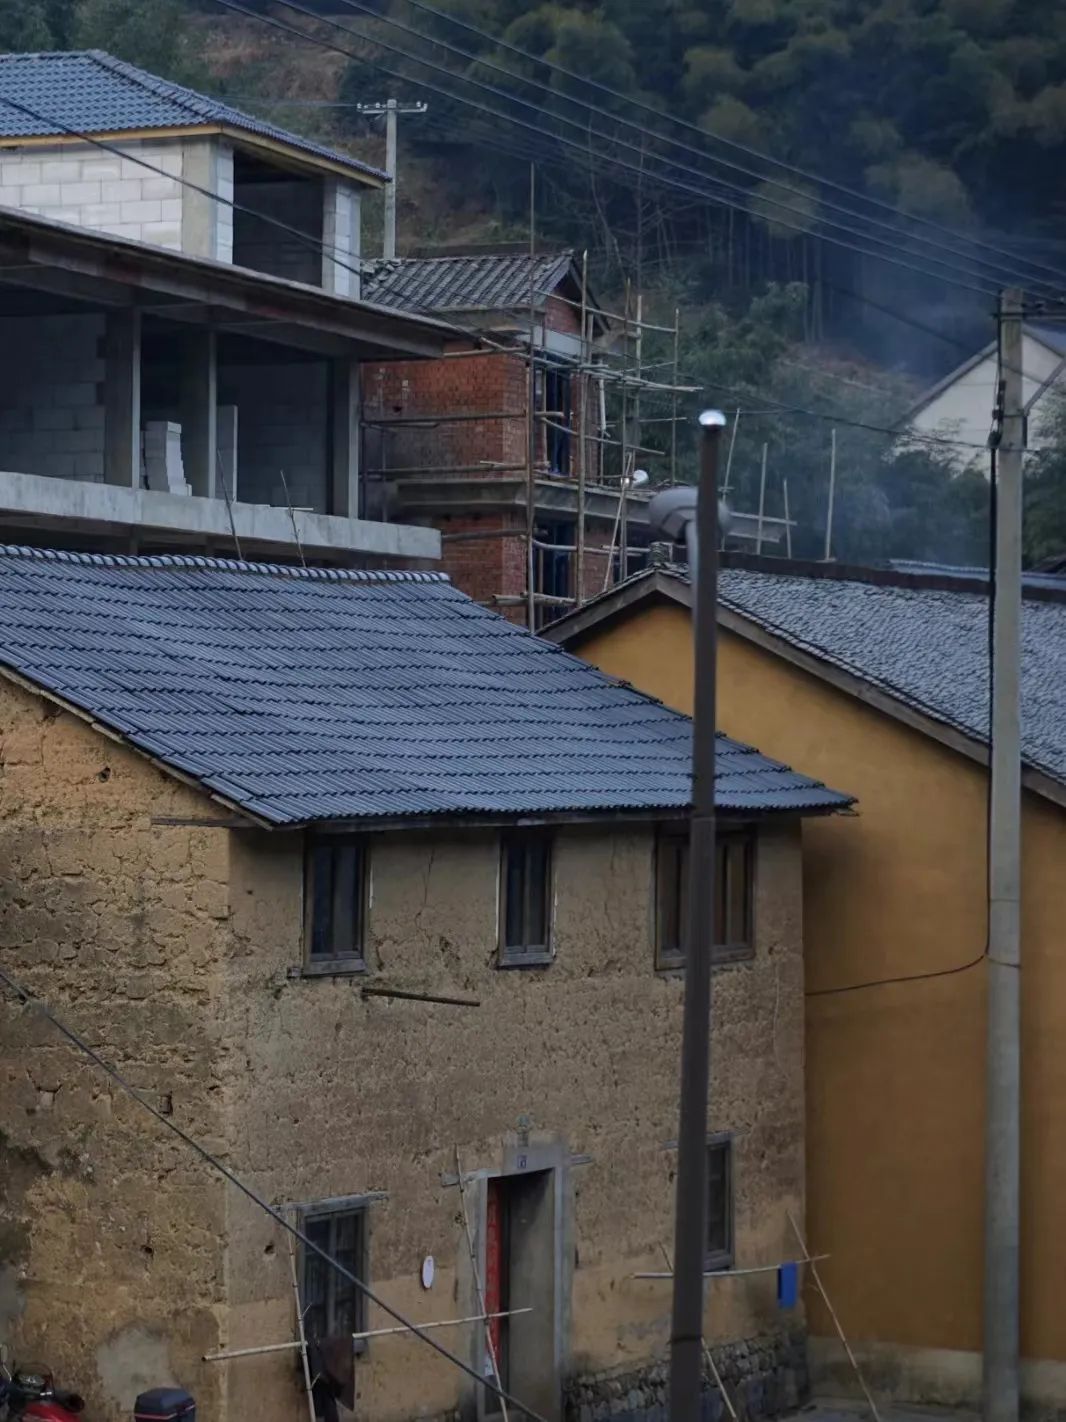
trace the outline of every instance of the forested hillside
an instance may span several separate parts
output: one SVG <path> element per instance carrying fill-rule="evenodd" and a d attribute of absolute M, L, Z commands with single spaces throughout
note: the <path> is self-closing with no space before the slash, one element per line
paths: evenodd
<path fill-rule="evenodd" d="M 558 0 L 533 6 L 516 0 L 234 0 L 240 13 L 210 0 L 0 0 L 0 45 L 21 49 L 97 45 L 161 73 L 223 92 L 280 120 L 380 159 L 380 133 L 355 111 L 359 101 L 393 96 L 429 100 L 430 114 L 401 128 L 401 248 L 475 240 L 528 240 L 530 164 L 535 165 L 537 239 L 587 249 L 596 287 L 616 309 L 639 288 L 646 313 L 668 325 L 681 308 L 681 366 L 703 397 L 744 412 L 735 450 L 735 497 L 751 507 L 765 445 L 777 502 L 788 478 L 800 552 L 817 551 L 832 427 L 837 428 L 840 474 L 837 534 L 842 555 L 984 559 L 987 506 L 984 476 L 952 477 L 934 446 L 900 457 L 891 432 L 916 391 L 991 337 L 994 290 L 1015 273 L 1035 277 L 1066 263 L 1066 212 L 1061 177 L 1066 149 L 1066 4 L 1053 0 Z M 1066 543 L 1054 460 L 1041 465 L 1038 551 Z M 666 424 L 645 429 L 645 443 L 665 444 Z"/>

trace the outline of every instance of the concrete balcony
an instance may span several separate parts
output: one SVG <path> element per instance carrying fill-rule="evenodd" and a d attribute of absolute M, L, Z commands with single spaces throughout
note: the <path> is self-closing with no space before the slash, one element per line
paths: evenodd
<path fill-rule="evenodd" d="M 435 529 L 289 509 L 212 497 L 173 494 L 143 489 L 0 470 L 0 536 L 14 541 L 32 534 L 32 541 L 83 546 L 86 537 L 123 549 L 161 549 L 210 552 L 218 556 L 238 556 L 289 561 L 301 553 L 311 561 L 349 565 L 360 561 L 440 559 L 440 535 Z"/>

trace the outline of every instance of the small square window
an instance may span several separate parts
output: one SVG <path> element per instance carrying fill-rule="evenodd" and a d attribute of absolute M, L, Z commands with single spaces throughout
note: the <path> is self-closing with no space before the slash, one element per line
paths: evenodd
<path fill-rule="evenodd" d="M 725 1137 L 709 1141 L 707 1148 L 707 1216 L 705 1269 L 715 1270 L 732 1268 L 734 1262 L 733 1207 L 733 1178 L 732 1139 Z"/>
<path fill-rule="evenodd" d="M 551 839 L 545 834 L 524 833 L 504 836 L 501 848 L 500 964 L 510 966 L 549 962 L 551 955 Z"/>
<path fill-rule="evenodd" d="M 301 1298 L 308 1341 L 316 1341 L 363 1332 L 366 1326 L 365 1294 L 315 1252 L 303 1245 L 301 1260 Z M 311 1206 L 302 1214 L 301 1227 L 304 1234 L 339 1264 L 361 1280 L 366 1281 L 367 1257 L 367 1213 L 364 1207 L 331 1207 L 327 1201 L 320 1206 Z M 361 1351 L 366 1340 L 353 1341 L 353 1347 Z"/>
<path fill-rule="evenodd" d="M 311 970 L 361 970 L 365 968 L 364 939 L 368 852 L 364 841 L 356 837 L 316 836 L 308 838 L 305 862 L 305 962 Z"/>
<path fill-rule="evenodd" d="M 715 961 L 750 955 L 753 948 L 752 900 L 753 842 L 749 834 L 732 831 L 716 836 L 715 914 Z M 684 965 L 689 891 L 689 840 L 686 832 L 671 828 L 660 832 L 656 849 L 656 966 L 662 969 L 677 968 Z"/>

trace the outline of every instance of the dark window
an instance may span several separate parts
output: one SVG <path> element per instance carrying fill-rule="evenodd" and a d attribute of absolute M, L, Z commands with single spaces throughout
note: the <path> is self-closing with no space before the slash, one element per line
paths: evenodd
<path fill-rule="evenodd" d="M 567 476 L 571 473 L 571 430 L 573 417 L 571 371 L 552 364 L 547 368 L 544 386 L 544 401 L 546 440 L 546 456 L 549 472 Z"/>
<path fill-rule="evenodd" d="M 550 955 L 551 842 L 545 834 L 517 834 L 504 837 L 502 844 L 500 962 L 508 965 L 548 961 Z"/>
<path fill-rule="evenodd" d="M 715 915 L 715 958 L 744 957 L 752 951 L 752 875 L 753 845 L 751 836 L 745 833 L 718 834 L 716 846 Z M 677 967 L 684 962 L 689 884 L 689 844 L 687 832 L 671 829 L 660 832 L 657 844 L 656 885 L 656 959 L 658 967 Z"/>
<path fill-rule="evenodd" d="M 304 1245 L 302 1257 L 302 1301 L 308 1338 L 317 1340 L 361 1332 L 365 1329 L 365 1294 L 317 1254 Z M 356 1277 L 365 1281 L 367 1256 L 366 1212 L 364 1208 L 330 1208 L 324 1205 L 319 1211 L 313 1207 L 303 1215 L 302 1228 L 309 1239 Z"/>
<path fill-rule="evenodd" d="M 367 851 L 364 841 L 354 838 L 321 836 L 309 839 L 307 846 L 305 888 L 307 962 L 311 967 L 335 964 L 357 969 L 363 966 L 366 889 Z"/>
<path fill-rule="evenodd" d="M 706 1267 L 710 1269 L 730 1269 L 734 1263 L 732 1142 L 728 1137 L 709 1142 L 707 1148 L 707 1204 Z"/>

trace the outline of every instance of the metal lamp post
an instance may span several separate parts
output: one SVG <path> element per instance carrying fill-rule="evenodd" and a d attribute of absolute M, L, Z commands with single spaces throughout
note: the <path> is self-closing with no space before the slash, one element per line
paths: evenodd
<path fill-rule="evenodd" d="M 672 1324 L 670 1346 L 670 1422 L 700 1422 L 701 1404 L 707 1161 L 706 1157 L 709 1075 L 711 993 L 715 890 L 715 774 L 717 593 L 719 520 L 727 527 L 728 514 L 717 498 L 718 443 L 727 421 L 721 412 L 709 409 L 698 417 L 702 430 L 698 496 L 692 489 L 674 488 L 657 495 L 648 506 L 649 520 L 671 539 L 684 534 L 695 591 L 695 661 L 692 806 L 689 851 L 689 885 L 680 1088 Z"/>

